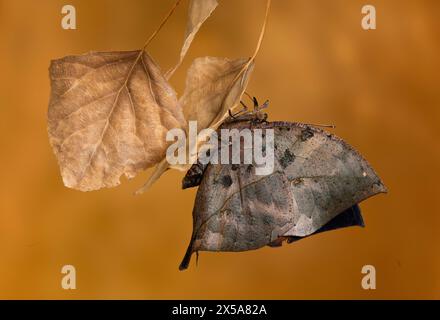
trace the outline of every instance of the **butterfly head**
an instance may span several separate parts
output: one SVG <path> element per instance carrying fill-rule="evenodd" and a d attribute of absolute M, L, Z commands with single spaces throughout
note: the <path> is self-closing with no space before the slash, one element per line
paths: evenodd
<path fill-rule="evenodd" d="M 251 111 L 248 107 L 243 101 L 239 101 L 243 108 L 234 114 L 229 110 L 229 117 L 228 121 L 244 121 L 248 120 L 249 121 L 266 122 L 268 115 L 263 110 L 269 107 L 269 100 L 266 100 L 261 106 L 255 96 L 252 98 L 253 104 L 253 108 Z"/>

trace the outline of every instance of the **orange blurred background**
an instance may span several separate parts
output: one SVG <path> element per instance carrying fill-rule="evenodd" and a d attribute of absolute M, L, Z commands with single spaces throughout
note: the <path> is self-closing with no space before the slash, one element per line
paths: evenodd
<path fill-rule="evenodd" d="M 192 230 L 192 208 L 196 190 L 180 190 L 182 172 L 168 172 L 143 197 L 131 195 L 149 176 L 146 172 L 114 189 L 85 193 L 64 188 L 56 161 L 48 142 L 46 120 L 49 91 L 48 65 L 51 59 L 96 50 L 130 50 L 140 48 L 168 11 L 174 1 L 106 0 L 0 0 L 0 139 L 1 143 L 0 228 L 0 298 L 140 298 L 144 299 L 177 298 L 279 298 L 283 299 L 338 298 L 380 299 L 440 298 L 439 172 L 440 106 L 439 74 L 440 66 L 440 2 L 435 0 L 370 0 L 377 10 L 377 30 L 365 31 L 361 28 L 361 8 L 367 2 L 356 0 L 274 0 L 267 32 L 248 91 L 262 99 L 270 98 L 269 119 L 313 123 L 331 123 L 337 126 L 334 132 L 358 149 L 377 171 L 389 189 L 389 194 L 372 198 L 361 204 L 366 224 L 366 229 L 354 228 L 325 233 L 278 249 L 267 248 L 243 253 L 201 253 L 198 267 L 193 263 L 186 272 L 178 272 L 178 266 L 185 252 Z M 172 80 L 177 91 L 182 93 L 186 70 L 195 57 L 208 55 L 234 58 L 250 56 L 254 50 L 265 9 L 265 0 L 220 0 L 220 5 L 198 35 L 184 63 Z M 148 50 L 165 71 L 176 62 L 183 39 L 187 5 L 185 1 Z M 66 4 L 75 5 L 77 13 L 78 30 L 64 30 L 60 27 L 62 6 Z M 373 264 L 377 271 L 377 290 L 367 292 L 361 288 L 362 265 Z M 68 291 L 61 289 L 61 266 L 73 264 L 77 272 L 77 289 Z"/>

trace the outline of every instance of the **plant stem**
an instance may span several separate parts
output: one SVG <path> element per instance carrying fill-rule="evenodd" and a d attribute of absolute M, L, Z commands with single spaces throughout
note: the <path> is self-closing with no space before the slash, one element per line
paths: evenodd
<path fill-rule="evenodd" d="M 142 48 L 141 52 L 142 51 L 145 51 L 146 48 L 149 44 L 156 36 L 169 19 L 172 15 L 179 4 L 180 4 L 181 0 L 177 0 L 174 4 L 173 6 L 168 13 L 159 26 L 153 33 L 146 42 Z"/>

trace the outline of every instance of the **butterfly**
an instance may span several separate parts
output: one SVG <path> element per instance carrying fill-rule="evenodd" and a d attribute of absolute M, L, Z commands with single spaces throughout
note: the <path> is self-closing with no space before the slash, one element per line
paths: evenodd
<path fill-rule="evenodd" d="M 273 172 L 266 175 L 256 175 L 257 164 L 253 163 L 220 164 L 196 162 L 187 172 L 182 182 L 182 188 L 198 187 L 193 212 L 193 232 L 187 251 L 179 268 L 184 271 L 189 265 L 192 254 L 200 251 L 231 252 L 254 250 L 265 246 L 278 247 L 284 242 L 290 243 L 321 232 L 352 226 L 365 226 L 358 203 L 377 194 L 387 192 L 386 188 L 379 177 L 368 163 L 354 148 L 338 137 L 315 126 L 301 123 L 279 122 L 267 122 L 267 115 L 261 111 L 268 106 L 268 101 L 260 107 L 254 97 L 254 110 L 236 115 L 231 114 L 219 129 L 256 130 L 273 130 L 274 164 Z"/>

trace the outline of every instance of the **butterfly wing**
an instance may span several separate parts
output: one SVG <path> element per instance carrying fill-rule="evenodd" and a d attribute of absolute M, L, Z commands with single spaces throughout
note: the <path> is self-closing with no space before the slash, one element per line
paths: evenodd
<path fill-rule="evenodd" d="M 339 214 L 319 229 L 313 233 L 307 236 L 307 237 L 312 235 L 328 231 L 354 226 L 365 227 L 364 221 L 362 217 L 360 208 L 357 204 Z M 281 246 L 283 241 L 290 243 L 306 238 L 306 237 L 296 236 L 286 236 L 280 237 L 268 245 L 274 247 Z"/>
<path fill-rule="evenodd" d="M 276 132 L 276 150 L 278 162 L 290 183 L 295 216 L 294 226 L 284 235 L 304 237 L 314 233 L 346 209 L 378 193 L 387 192 L 385 187 L 378 176 L 367 162 L 359 153 L 341 139 L 322 130 L 298 123 L 291 124 L 279 122 L 272 124 Z"/>
<path fill-rule="evenodd" d="M 193 252 L 202 251 L 242 251 L 255 249 L 268 245 L 277 245 L 284 240 L 293 241 L 315 233 L 351 225 L 364 225 L 356 204 L 378 193 L 386 192 L 386 188 L 372 168 L 360 154 L 341 139 L 320 129 L 298 123 L 274 122 L 258 124 L 259 129 L 274 129 L 275 162 L 273 173 L 265 176 L 256 176 L 254 165 L 235 165 L 209 164 L 206 168 L 197 193 L 193 214 L 194 223 L 192 238 L 186 255 L 180 269 L 185 269 Z M 251 122 L 229 124 L 228 128 L 254 127 Z M 336 219 L 342 212 L 342 216 Z"/>

